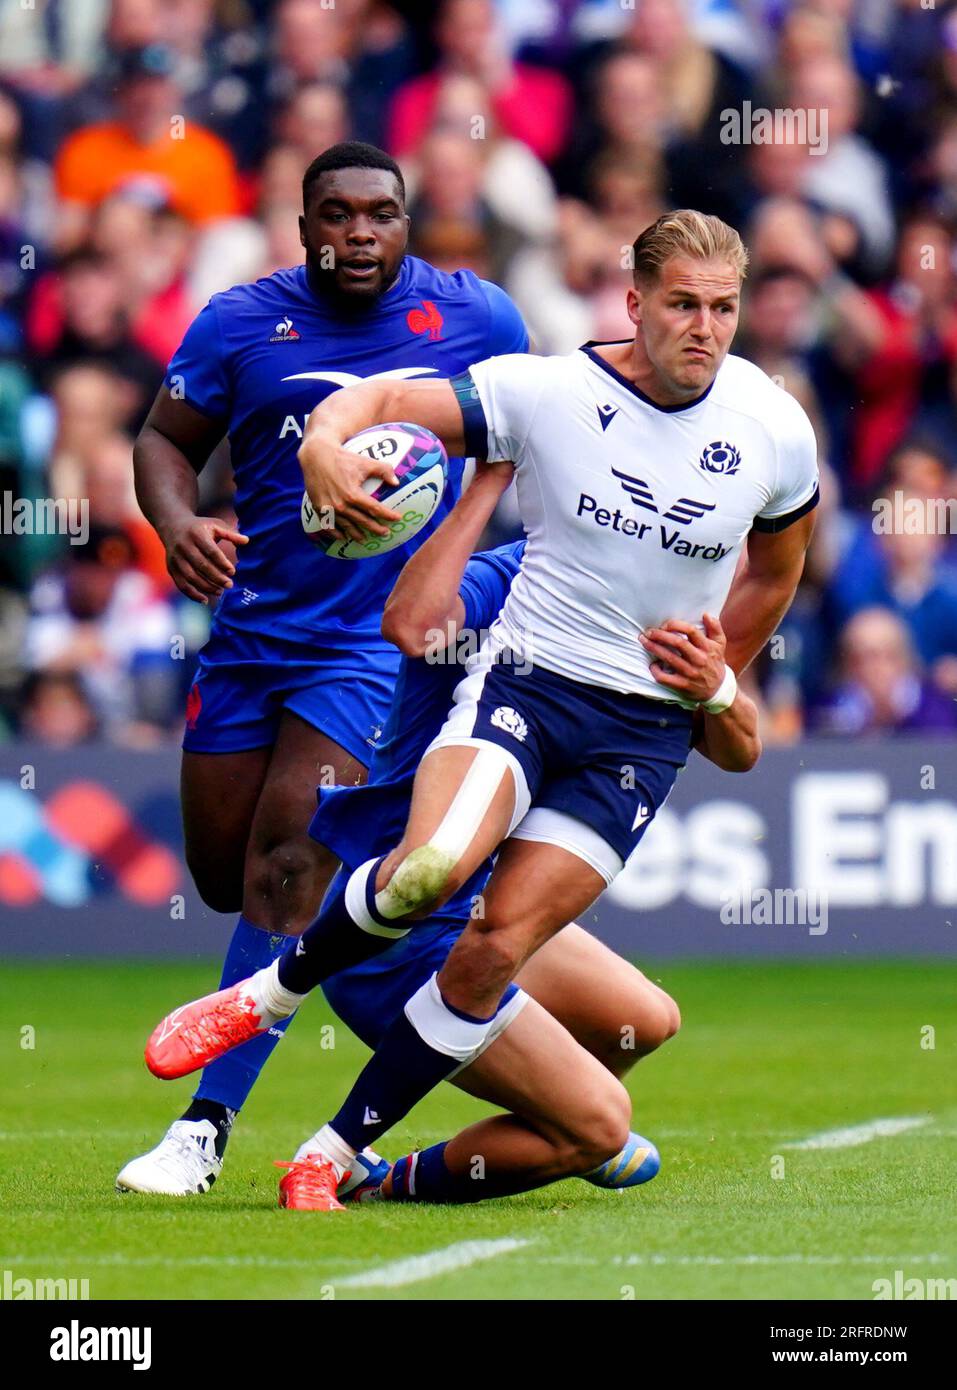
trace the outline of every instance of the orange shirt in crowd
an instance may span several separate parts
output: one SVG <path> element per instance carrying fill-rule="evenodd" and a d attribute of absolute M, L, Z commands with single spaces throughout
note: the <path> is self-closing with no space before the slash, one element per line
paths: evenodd
<path fill-rule="evenodd" d="M 217 135 L 188 121 L 182 140 L 166 134 L 149 146 L 138 144 L 120 123 L 107 122 L 80 129 L 66 141 L 55 164 L 56 190 L 59 198 L 93 206 L 129 184 L 141 181 L 158 184 L 170 205 L 190 222 L 199 223 L 236 214 L 240 209 L 240 191 L 236 167 L 230 150 Z"/>

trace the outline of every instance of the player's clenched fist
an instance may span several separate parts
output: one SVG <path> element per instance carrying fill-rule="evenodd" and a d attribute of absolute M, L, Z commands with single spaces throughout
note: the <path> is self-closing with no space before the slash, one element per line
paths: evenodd
<path fill-rule="evenodd" d="M 706 613 L 702 617 L 704 632 L 696 626 L 678 619 L 670 619 L 659 627 L 646 629 L 638 638 L 651 659 L 650 670 L 656 681 L 671 688 L 680 698 L 700 702 L 711 700 L 721 685 L 725 675 L 725 635 L 718 619 Z"/>
<path fill-rule="evenodd" d="M 235 547 L 247 544 L 249 538 L 217 518 L 194 516 L 168 531 L 164 536 L 168 572 L 179 590 L 188 597 L 204 604 L 219 598 L 225 588 L 231 588 L 236 570 L 234 561 Z"/>

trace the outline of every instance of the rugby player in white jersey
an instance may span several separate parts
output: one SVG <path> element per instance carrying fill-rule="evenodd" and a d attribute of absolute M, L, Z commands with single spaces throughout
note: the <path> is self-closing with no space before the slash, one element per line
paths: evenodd
<path fill-rule="evenodd" d="M 315 1161 L 339 1172 L 484 1043 L 509 982 L 534 951 L 588 907 L 619 871 L 668 794 L 689 751 L 695 706 L 719 717 L 734 704 L 736 675 L 765 644 L 794 596 L 813 524 L 818 488 L 815 436 L 801 407 L 754 365 L 729 355 L 748 256 L 737 233 L 717 218 L 687 210 L 663 216 L 636 239 L 628 311 L 636 329 L 634 341 L 589 345 L 563 358 L 499 357 L 477 364 L 450 383 L 369 382 L 334 394 L 312 414 L 300 455 L 313 504 L 335 508 L 343 535 L 393 519 L 360 486 L 378 468 L 341 447 L 358 430 L 389 419 L 413 419 L 434 431 L 451 451 L 514 461 L 527 550 L 500 617 L 458 688 L 448 720 L 420 763 L 406 832 L 394 851 L 355 870 L 344 894 L 345 912 L 365 932 L 400 934 L 450 896 L 490 854 L 498 854 L 480 915 L 465 928 L 440 971 L 417 992 L 388 1029 L 338 1115 L 315 1136 Z M 182 1074 L 293 1011 L 322 975 L 321 940 L 309 928 L 297 949 L 239 986 L 178 1010 L 157 1029 L 147 1048 L 147 1062 L 161 1075 Z M 720 612 L 727 643 L 716 641 L 712 615 Z M 530 807 L 536 812 L 534 833 L 521 828 Z"/>

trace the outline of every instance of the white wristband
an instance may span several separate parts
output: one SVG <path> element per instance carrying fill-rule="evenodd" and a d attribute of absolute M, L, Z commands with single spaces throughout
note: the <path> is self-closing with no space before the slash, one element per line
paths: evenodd
<path fill-rule="evenodd" d="M 701 707 L 708 713 L 717 715 L 726 711 L 734 702 L 737 692 L 737 683 L 734 671 L 730 666 L 725 666 L 724 676 L 715 694 L 708 700 L 702 702 Z"/>

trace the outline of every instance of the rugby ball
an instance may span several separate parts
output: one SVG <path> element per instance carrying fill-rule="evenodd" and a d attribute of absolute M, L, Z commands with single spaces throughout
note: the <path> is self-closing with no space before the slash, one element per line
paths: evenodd
<path fill-rule="evenodd" d="M 351 560 L 367 558 L 387 553 L 407 543 L 427 525 L 439 506 L 448 479 L 448 458 L 443 444 L 431 431 L 419 425 L 403 422 L 390 422 L 365 429 L 344 443 L 345 449 L 391 465 L 399 482 L 393 487 L 375 476 L 366 480 L 362 488 L 389 508 L 400 513 L 400 519 L 391 523 L 391 535 L 381 536 L 368 531 L 362 540 L 323 539 L 324 526 L 305 491 L 303 495 L 301 510 L 302 527 L 330 558 Z"/>

